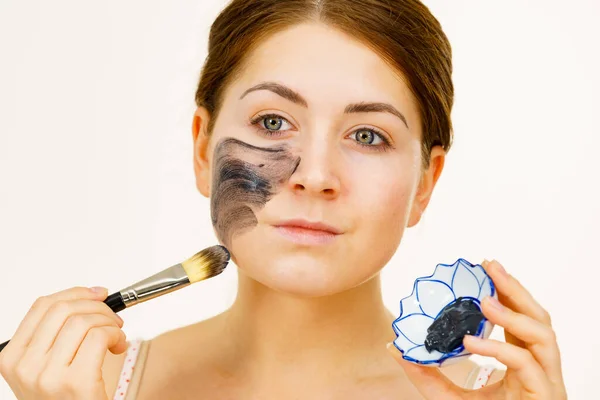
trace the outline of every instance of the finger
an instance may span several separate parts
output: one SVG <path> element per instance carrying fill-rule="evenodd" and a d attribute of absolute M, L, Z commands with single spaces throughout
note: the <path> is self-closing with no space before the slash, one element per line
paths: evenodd
<path fill-rule="evenodd" d="M 527 350 L 508 343 L 490 339 L 483 339 L 470 335 L 466 335 L 463 340 L 463 344 L 468 351 L 474 354 L 493 357 L 504 364 L 515 373 L 519 381 L 525 390 L 540 396 L 539 398 L 550 398 L 545 396 L 550 394 L 550 384 L 542 368 L 537 362 L 531 353 Z"/>
<path fill-rule="evenodd" d="M 458 400 L 462 399 L 465 392 L 463 389 L 456 385 L 448 378 L 436 367 L 430 367 L 417 365 L 402 358 L 402 354 L 392 343 L 388 343 L 387 348 L 397 362 L 402 366 L 408 377 L 413 384 L 425 399 L 439 399 Z"/>
<path fill-rule="evenodd" d="M 48 363 L 49 368 L 61 368 L 70 365 L 77 352 L 78 349 L 89 331 L 94 328 L 105 327 L 113 327 L 122 328 L 120 324 L 116 323 L 114 319 L 103 314 L 79 314 L 69 318 L 59 333 L 48 355 L 49 360 Z"/>
<path fill-rule="evenodd" d="M 9 346 L 14 349 L 27 347 L 39 323 L 51 305 L 58 301 L 65 301 L 78 299 L 103 300 L 107 297 L 107 290 L 104 288 L 104 292 L 98 293 L 91 290 L 91 288 L 81 287 L 74 287 L 46 296 L 42 296 L 35 301 L 26 315 L 20 324 L 5 350 L 9 350 Z"/>
<path fill-rule="evenodd" d="M 482 266 L 490 276 L 498 291 L 498 296 L 501 302 L 517 312 L 527 315 L 536 320 L 544 324 L 551 326 L 551 321 L 549 313 L 536 301 L 528 290 L 513 276 L 508 273 L 500 263 L 494 260 L 490 261 L 485 260 L 482 264 Z"/>
<path fill-rule="evenodd" d="M 100 292 L 95 292 L 91 288 L 81 287 L 74 287 L 46 296 L 42 296 L 35 301 L 26 315 L 19 325 L 15 333 L 8 344 L 1 353 L 3 365 L 12 366 L 16 365 L 23 356 L 36 330 L 38 325 L 48 310 L 55 302 L 64 300 L 85 299 L 104 300 L 107 296 L 107 289 L 102 287 Z"/>
<path fill-rule="evenodd" d="M 101 367 L 103 363 L 108 349 L 112 349 L 113 353 L 121 353 L 126 350 L 127 346 L 125 333 L 119 327 L 106 327 L 93 328 L 88 331 L 84 339 L 79 347 L 70 367 L 78 371 L 82 371 L 78 374 L 86 379 L 98 380 L 102 379 L 102 372 Z"/>
<path fill-rule="evenodd" d="M 103 302 L 92 300 L 60 300 L 51 305 L 36 329 L 27 350 L 40 355 L 45 355 L 51 348 L 57 336 L 67 321 L 72 320 L 70 324 L 77 323 L 85 323 L 84 315 L 89 314 L 101 314 L 109 318 L 117 325 L 122 326 L 123 324 L 122 319 L 118 316 Z M 84 325 L 81 329 L 90 327 Z"/>
<path fill-rule="evenodd" d="M 493 323 L 503 327 L 505 331 L 513 335 L 521 341 L 525 343 L 527 348 L 548 376 L 548 377 L 553 384 L 562 385 L 561 361 L 555 334 L 551 327 L 523 314 L 517 313 L 506 307 L 490 296 L 485 298 L 482 303 L 484 315 Z"/>

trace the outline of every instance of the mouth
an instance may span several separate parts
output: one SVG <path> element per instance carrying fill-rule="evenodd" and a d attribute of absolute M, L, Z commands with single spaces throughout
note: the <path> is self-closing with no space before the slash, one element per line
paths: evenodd
<path fill-rule="evenodd" d="M 343 233 L 341 230 L 330 225 L 320 222 L 313 222 L 297 219 L 295 220 L 291 220 L 283 221 L 272 225 L 278 233 L 286 239 L 298 244 L 309 245 L 320 245 L 330 243 Z"/>

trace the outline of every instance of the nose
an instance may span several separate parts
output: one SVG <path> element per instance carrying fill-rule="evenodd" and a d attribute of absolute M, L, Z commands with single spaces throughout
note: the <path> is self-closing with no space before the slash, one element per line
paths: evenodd
<path fill-rule="evenodd" d="M 340 178 L 338 172 L 336 158 L 334 150 L 329 148 L 325 140 L 312 140 L 300 149 L 299 154 L 301 160 L 296 169 L 290 178 L 288 184 L 290 188 L 295 194 L 321 197 L 328 200 L 334 199 L 339 195 L 341 188 Z"/>

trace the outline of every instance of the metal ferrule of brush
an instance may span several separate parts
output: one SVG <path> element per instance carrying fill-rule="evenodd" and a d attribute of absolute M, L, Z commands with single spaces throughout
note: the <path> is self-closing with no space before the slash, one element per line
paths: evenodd
<path fill-rule="evenodd" d="M 181 263 L 179 263 L 145 279 L 140 281 L 121 290 L 120 291 L 125 306 L 128 307 L 154 298 L 181 288 L 190 284 L 188 276 Z"/>

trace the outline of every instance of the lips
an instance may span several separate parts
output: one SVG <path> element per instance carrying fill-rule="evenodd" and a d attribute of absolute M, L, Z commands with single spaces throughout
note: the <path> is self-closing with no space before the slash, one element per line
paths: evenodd
<path fill-rule="evenodd" d="M 274 229 L 281 237 L 297 246 L 321 246 L 336 243 L 337 239 L 343 232 L 343 231 L 331 225 L 321 222 L 313 222 L 301 219 L 295 219 L 282 221 L 272 225 Z"/>
<path fill-rule="evenodd" d="M 297 230 L 298 232 L 315 233 L 313 234 L 324 233 L 338 235 L 342 233 L 340 229 L 322 222 L 313 222 L 301 219 L 293 219 L 291 220 L 287 220 L 274 224 L 275 227 L 284 227 L 290 230 Z"/>

